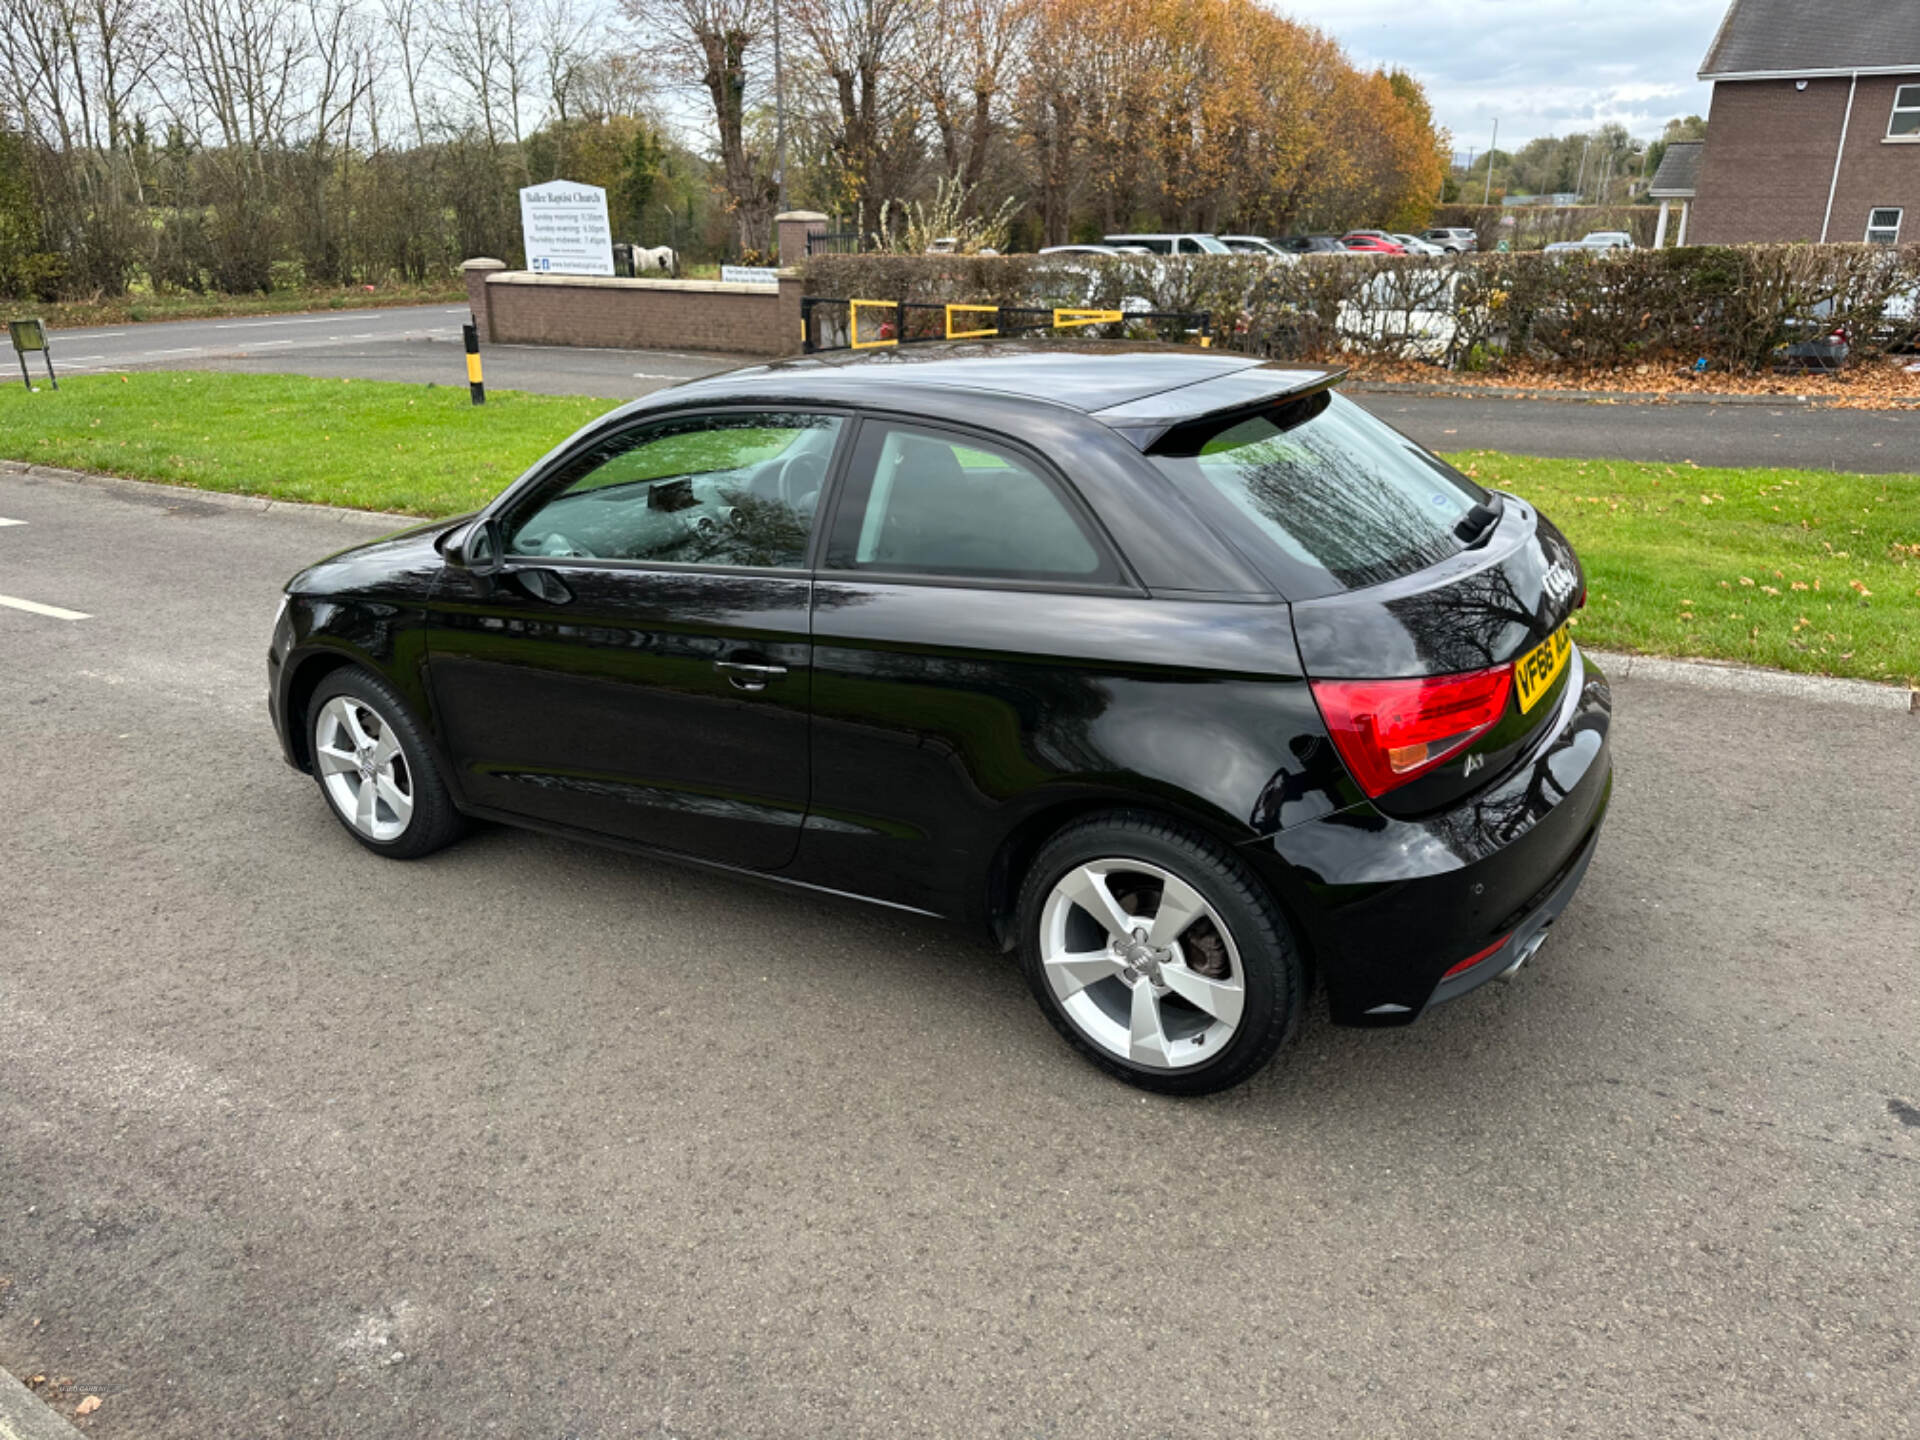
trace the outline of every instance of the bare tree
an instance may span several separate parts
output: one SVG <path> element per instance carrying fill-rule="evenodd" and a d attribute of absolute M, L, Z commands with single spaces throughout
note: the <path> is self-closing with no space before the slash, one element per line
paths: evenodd
<path fill-rule="evenodd" d="M 881 207 L 900 181 L 890 162 L 915 141 L 919 118 L 913 102 L 916 97 L 903 72 L 904 53 L 921 0 L 789 0 L 792 15 L 830 90 L 837 123 L 832 128 L 832 145 L 839 158 L 848 199 L 854 207 L 862 234 L 872 234 L 879 228 Z"/>
<path fill-rule="evenodd" d="M 749 153 L 745 134 L 750 78 L 750 55 L 770 20 L 769 0 L 621 0 L 622 7 L 651 40 L 647 48 L 677 82 L 704 90 L 713 110 L 722 183 L 733 218 L 737 243 L 743 251 L 768 245 L 772 205 L 776 192 L 761 158 Z"/>

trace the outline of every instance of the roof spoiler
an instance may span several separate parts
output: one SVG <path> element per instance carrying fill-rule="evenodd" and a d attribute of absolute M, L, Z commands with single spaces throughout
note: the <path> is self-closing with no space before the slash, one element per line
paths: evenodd
<path fill-rule="evenodd" d="M 1196 422 L 1265 408 L 1276 401 L 1298 399 L 1327 390 L 1347 378 L 1347 368 L 1292 368 L 1273 365 L 1261 365 L 1166 390 L 1093 413 L 1093 417 L 1117 431 L 1144 453 L 1174 428 Z"/>

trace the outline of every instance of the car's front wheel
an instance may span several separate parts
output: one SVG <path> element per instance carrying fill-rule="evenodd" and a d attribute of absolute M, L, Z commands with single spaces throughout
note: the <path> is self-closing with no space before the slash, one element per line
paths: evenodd
<path fill-rule="evenodd" d="M 353 836 L 369 849 L 396 860 L 417 858 L 445 846 L 461 834 L 465 823 L 439 775 L 424 739 L 400 696 L 381 678 L 355 665 L 326 675 L 310 700 L 307 723 L 315 778 L 332 811 Z"/>
<path fill-rule="evenodd" d="M 1294 1030 L 1302 1000 L 1302 964 L 1292 933 L 1273 900 L 1229 850 L 1179 825 L 1143 814 L 1113 813 L 1079 822 L 1049 840 L 1027 872 L 1018 911 L 1023 969 L 1042 1007 L 1062 1034 L 1095 1064 L 1131 1084 L 1166 1093 L 1194 1095 L 1220 1091 L 1241 1082 L 1263 1067 Z"/>

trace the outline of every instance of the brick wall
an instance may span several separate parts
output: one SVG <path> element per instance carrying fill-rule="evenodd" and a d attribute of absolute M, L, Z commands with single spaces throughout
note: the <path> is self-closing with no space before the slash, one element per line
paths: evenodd
<path fill-rule="evenodd" d="M 470 300 L 483 342 L 562 345 L 603 348 L 698 350 L 752 356 L 775 356 L 800 350 L 800 280 L 783 274 L 777 288 L 703 281 L 541 275 L 490 268 L 471 260 L 465 270 Z"/>
<path fill-rule="evenodd" d="M 1870 208 L 1896 205 L 1908 211 L 1903 239 L 1920 238 L 1920 145 L 1885 139 L 1896 87 L 1920 82 L 1920 75 L 1900 77 L 1861 77 L 1848 122 L 1849 78 L 1814 78 L 1800 91 L 1792 79 L 1717 83 L 1689 239 L 1702 245 L 1820 240 L 1844 121 L 1847 136 L 1827 239 L 1858 244 L 1864 237 Z"/>

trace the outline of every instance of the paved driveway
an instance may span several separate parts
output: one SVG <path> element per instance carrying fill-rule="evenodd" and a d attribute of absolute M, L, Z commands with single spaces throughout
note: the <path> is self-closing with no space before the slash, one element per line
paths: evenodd
<path fill-rule="evenodd" d="M 103 1396 L 91 1434 L 156 1440 L 227 1437 L 1344 1436 L 1900 1436 L 1915 1433 L 1920 1324 L 1919 720 L 1886 712 L 1728 696 L 1633 679 L 1619 686 L 1615 814 L 1585 888 L 1534 967 L 1401 1033 L 1338 1032 L 1316 1014 L 1286 1060 L 1234 1095 L 1192 1104 L 1145 1097 L 1102 1079 L 1059 1044 L 1004 957 L 942 926 L 500 828 L 411 867 L 361 853 L 276 755 L 260 693 L 275 587 L 301 563 L 364 532 L 293 508 L 253 513 L 183 496 L 1 478 L 0 593 L 92 617 L 75 621 L 0 605 L 0 1365 Z"/>

